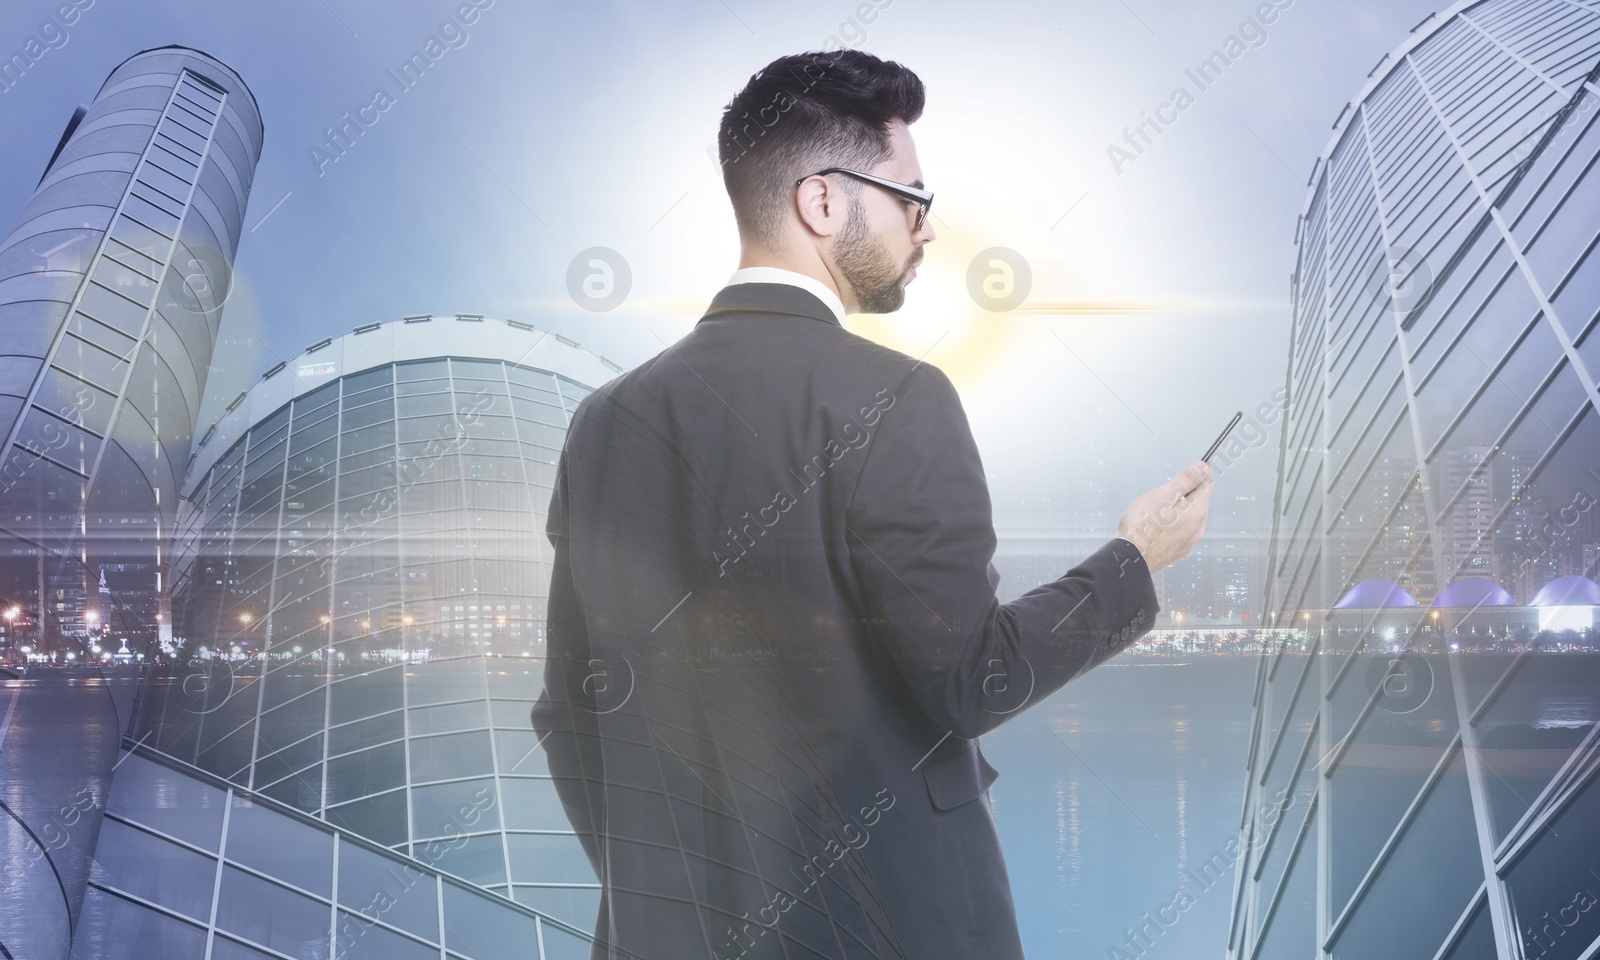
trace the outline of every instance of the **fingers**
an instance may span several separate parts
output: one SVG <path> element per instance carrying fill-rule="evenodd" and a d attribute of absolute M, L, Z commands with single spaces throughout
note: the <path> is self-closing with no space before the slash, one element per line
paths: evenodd
<path fill-rule="evenodd" d="M 1203 488 L 1208 489 L 1213 479 L 1210 464 L 1204 461 L 1196 460 L 1184 468 L 1170 483 L 1177 488 L 1179 494 L 1186 496 L 1191 495 Z"/>

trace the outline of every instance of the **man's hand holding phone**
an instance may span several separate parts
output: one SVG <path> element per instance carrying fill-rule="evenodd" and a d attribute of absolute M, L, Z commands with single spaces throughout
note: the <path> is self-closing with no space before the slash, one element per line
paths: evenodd
<path fill-rule="evenodd" d="M 1174 478 L 1140 496 L 1126 510 L 1119 521 L 1118 536 L 1131 542 L 1138 548 L 1150 571 L 1154 573 L 1189 555 L 1204 530 L 1213 488 L 1212 472 L 1209 463 L 1198 459 L 1186 467 Z"/>
<path fill-rule="evenodd" d="M 1237 411 L 1201 459 L 1191 464 L 1170 481 L 1142 495 L 1125 512 L 1119 522 L 1118 536 L 1135 544 L 1152 574 L 1189 555 L 1204 530 L 1213 484 L 1213 479 L 1209 461 L 1244 415 Z"/>

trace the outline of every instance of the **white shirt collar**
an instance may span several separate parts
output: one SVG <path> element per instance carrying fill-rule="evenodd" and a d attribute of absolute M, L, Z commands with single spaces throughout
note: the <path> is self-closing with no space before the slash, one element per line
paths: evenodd
<path fill-rule="evenodd" d="M 835 292 L 814 278 L 788 269 L 766 266 L 754 266 L 737 270 L 728 280 L 727 285 L 746 283 L 779 283 L 799 287 L 816 296 L 831 310 L 842 326 L 845 318 L 845 310 L 842 301 Z"/>

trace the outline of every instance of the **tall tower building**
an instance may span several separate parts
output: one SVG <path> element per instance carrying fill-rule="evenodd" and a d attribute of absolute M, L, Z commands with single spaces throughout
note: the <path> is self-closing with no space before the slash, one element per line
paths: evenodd
<path fill-rule="evenodd" d="M 153 640 L 171 615 L 164 600 L 169 559 L 163 549 L 176 517 L 178 484 L 186 463 L 264 131 L 254 96 L 232 69 L 201 51 L 167 46 L 138 53 L 114 69 L 91 104 L 73 117 L 16 225 L 0 244 L 0 599 L 19 610 L 13 633 L 39 650 L 82 657 L 99 634 L 128 637 L 141 650 Z M 99 610 L 102 579 L 110 606 Z"/>
<path fill-rule="evenodd" d="M 204 53 L 178 46 L 139 52 L 114 69 L 91 104 L 72 116 L 31 198 L 0 246 L 0 600 L 8 623 L 6 658 L 14 660 L 24 646 L 69 668 L 99 658 L 98 640 L 124 637 L 146 650 L 170 616 L 165 601 L 167 551 L 193 432 L 263 131 L 255 99 L 235 71 Z M 0 901 L 0 955 L 64 959 L 82 915 L 98 832 L 127 715 L 130 679 L 93 672 L 9 681 L 0 730 L 0 846 L 9 852 Z"/>
<path fill-rule="evenodd" d="M 1576 0 L 1479 0 L 1456 3 L 1418 24 L 1336 116 L 1332 139 L 1314 165 L 1296 235 L 1288 391 L 1264 620 L 1295 631 L 1297 642 L 1265 652 L 1258 677 L 1227 957 L 1577 959 L 1600 951 L 1600 857 L 1600 660 L 1574 635 L 1512 635 L 1493 605 L 1513 602 L 1491 579 L 1519 569 L 1518 600 L 1550 584 L 1533 521 L 1586 523 L 1600 483 L 1600 7 Z M 1578 555 L 1577 538 L 1558 530 L 1552 555 Z M 1412 608 L 1382 622 L 1377 604 Z"/>
<path fill-rule="evenodd" d="M 1446 570 L 1451 578 L 1474 576 L 1499 581 L 1501 572 L 1493 534 L 1498 495 L 1504 497 L 1504 490 L 1497 490 L 1496 477 L 1500 464 L 1493 456 L 1492 448 L 1477 445 L 1447 449 L 1444 460 L 1444 489 L 1460 491 L 1443 534 L 1445 540 Z"/>

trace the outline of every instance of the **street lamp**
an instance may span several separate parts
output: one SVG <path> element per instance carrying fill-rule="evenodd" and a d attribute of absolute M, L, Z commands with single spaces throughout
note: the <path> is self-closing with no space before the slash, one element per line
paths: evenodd
<path fill-rule="evenodd" d="M 331 626 L 332 620 L 331 614 L 325 613 L 319 617 L 320 622 L 327 630 L 327 635 L 324 641 L 326 649 L 321 653 L 327 664 L 327 670 L 331 673 L 334 661 L 333 650 L 334 639 Z"/>
<path fill-rule="evenodd" d="M 239 615 L 239 620 L 242 625 L 249 626 L 253 620 L 253 615 L 247 611 Z"/>

